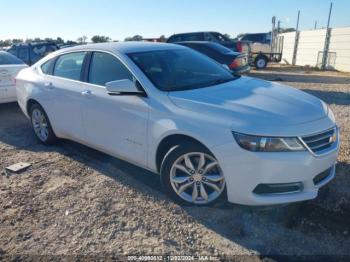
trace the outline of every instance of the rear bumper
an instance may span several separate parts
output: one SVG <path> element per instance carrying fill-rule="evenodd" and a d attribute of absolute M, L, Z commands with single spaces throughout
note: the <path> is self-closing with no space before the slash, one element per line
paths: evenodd
<path fill-rule="evenodd" d="M 1 86 L 0 89 L 0 103 L 5 103 L 18 101 L 17 100 L 15 86 L 11 85 L 7 86 Z"/>
<path fill-rule="evenodd" d="M 227 189 L 228 202 L 249 205 L 267 205 L 288 203 L 312 199 L 316 197 L 318 193 L 318 189 L 333 179 L 335 175 L 335 165 L 338 154 L 339 147 L 328 154 L 321 157 L 316 157 L 307 151 L 300 152 L 274 153 L 250 152 L 241 148 L 234 142 L 232 143 L 212 148 L 212 151 L 219 162 L 225 177 Z M 300 190 L 288 192 L 282 192 L 270 194 L 257 194 L 255 189 L 261 184 L 274 186 L 280 184 L 280 185 L 301 184 Z M 314 181 L 315 177 L 329 168 L 329 174 L 316 184 Z"/>
<path fill-rule="evenodd" d="M 238 68 L 239 69 L 232 70 L 231 68 L 231 72 L 236 75 L 246 74 L 250 72 L 250 68 L 251 69 L 249 65 L 246 65 L 246 66 Z"/>
<path fill-rule="evenodd" d="M 17 98 L 15 97 L 11 97 L 1 98 L 0 96 L 0 103 L 7 103 L 16 102 L 17 100 Z"/>

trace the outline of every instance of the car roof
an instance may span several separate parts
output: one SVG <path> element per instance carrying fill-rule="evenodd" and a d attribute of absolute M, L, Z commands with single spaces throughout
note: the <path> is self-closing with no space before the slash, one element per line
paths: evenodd
<path fill-rule="evenodd" d="M 179 49 L 184 47 L 173 44 L 153 42 L 147 42 L 131 41 L 129 42 L 118 42 L 104 43 L 92 44 L 80 45 L 66 48 L 62 49 L 62 53 L 68 52 L 75 51 L 91 51 L 96 50 L 115 53 L 113 52 L 128 53 L 144 52 L 151 51 L 160 50 Z M 58 53 L 61 53 L 59 50 Z"/>

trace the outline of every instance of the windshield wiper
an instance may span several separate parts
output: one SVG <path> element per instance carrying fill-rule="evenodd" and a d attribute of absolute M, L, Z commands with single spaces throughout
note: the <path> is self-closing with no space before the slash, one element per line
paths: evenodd
<path fill-rule="evenodd" d="M 208 86 L 221 84 L 224 83 L 232 81 L 236 79 L 237 78 L 231 78 L 227 79 L 217 79 L 212 81 L 207 84 Z"/>
<path fill-rule="evenodd" d="M 191 85 L 177 87 L 173 87 L 172 89 L 166 91 L 180 91 L 196 89 L 220 84 L 232 81 L 237 79 L 239 77 L 232 77 L 234 78 L 224 79 L 218 79 L 208 82 L 204 83 L 200 83 L 196 85 L 191 84 Z"/>

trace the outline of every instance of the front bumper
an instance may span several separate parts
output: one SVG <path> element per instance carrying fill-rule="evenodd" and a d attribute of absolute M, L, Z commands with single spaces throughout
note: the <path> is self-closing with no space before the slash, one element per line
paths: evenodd
<path fill-rule="evenodd" d="M 217 159 L 224 174 L 226 182 L 228 202 L 246 205 L 267 205 L 288 203 L 312 199 L 318 196 L 318 189 L 334 178 L 335 174 L 335 164 L 337 159 L 339 148 L 339 140 L 336 149 L 317 158 L 308 151 L 298 152 L 251 152 L 243 149 L 234 142 L 212 148 L 213 153 Z M 287 184 L 290 183 L 301 183 L 301 189 L 298 191 L 273 194 L 257 194 L 253 192 L 259 184 Z M 329 174 L 320 182 L 315 184 L 314 178 L 329 168 Z"/>

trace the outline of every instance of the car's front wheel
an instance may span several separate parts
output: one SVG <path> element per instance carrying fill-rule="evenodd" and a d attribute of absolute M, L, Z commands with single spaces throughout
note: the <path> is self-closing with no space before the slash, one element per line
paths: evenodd
<path fill-rule="evenodd" d="M 201 146 L 197 145 L 178 145 L 170 150 L 164 159 L 161 168 L 161 176 L 163 185 L 172 198 L 179 202 L 197 205 L 209 205 L 214 203 L 221 199 L 225 190 L 225 180 L 221 169 L 218 162 L 210 152 Z"/>
<path fill-rule="evenodd" d="M 42 144 L 53 144 L 57 139 L 53 131 L 47 115 L 42 107 L 38 104 L 35 104 L 31 106 L 30 115 L 31 119 L 31 123 L 36 136 Z"/>

